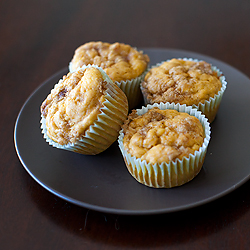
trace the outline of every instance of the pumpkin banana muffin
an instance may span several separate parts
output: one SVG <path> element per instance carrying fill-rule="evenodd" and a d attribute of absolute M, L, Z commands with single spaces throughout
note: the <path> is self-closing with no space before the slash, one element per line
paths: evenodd
<path fill-rule="evenodd" d="M 140 110 L 133 110 L 122 127 L 119 138 L 119 145 L 126 164 L 129 171 L 136 180 L 145 185 L 158 188 L 168 188 L 182 185 L 195 177 L 200 172 L 205 156 L 210 136 L 210 128 L 207 120 L 201 112 L 185 105 L 165 104 L 161 103 L 147 106 Z"/>
<path fill-rule="evenodd" d="M 84 154 L 96 154 L 101 152 L 108 148 L 117 138 L 120 128 L 127 116 L 128 110 L 127 98 L 121 89 L 114 84 L 103 70 L 96 66 L 85 66 L 80 69 L 63 77 L 54 88 L 41 105 L 42 122 L 42 131 L 46 139 L 49 144 L 58 148 L 69 150 Z"/>
<path fill-rule="evenodd" d="M 145 77 L 144 82 L 142 82 L 141 87 L 146 104 L 150 104 L 164 102 L 171 102 L 193 106 L 200 110 L 206 115 L 210 122 L 214 120 L 220 104 L 222 96 L 225 90 L 227 84 L 224 77 L 220 71 L 207 62 L 189 59 L 178 59 L 174 58 L 152 67 Z"/>
<path fill-rule="evenodd" d="M 103 69 L 111 79 L 114 82 L 124 91 L 128 98 L 130 108 L 134 108 L 142 99 L 142 96 L 140 90 L 140 84 L 146 72 L 149 61 L 149 57 L 141 51 L 139 51 L 135 48 L 133 48 L 129 45 L 117 42 L 112 44 L 105 42 L 97 41 L 99 42 L 90 42 L 82 45 L 76 49 L 73 57 L 69 65 L 70 73 L 76 70 L 84 65 L 93 64 L 103 68 Z"/>

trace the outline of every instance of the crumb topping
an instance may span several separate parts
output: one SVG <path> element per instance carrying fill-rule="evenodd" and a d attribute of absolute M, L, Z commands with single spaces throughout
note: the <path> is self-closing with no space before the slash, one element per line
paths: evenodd
<path fill-rule="evenodd" d="M 152 68 L 147 74 L 143 83 L 142 84 L 143 90 L 147 97 L 150 103 L 171 102 L 190 105 L 198 105 L 199 103 L 203 103 L 211 97 L 213 97 L 218 93 L 222 86 L 217 73 L 212 70 L 211 65 L 206 62 L 202 61 L 197 62 L 193 61 L 178 59 L 172 59 L 172 60 L 165 62 L 158 67 Z"/>
<path fill-rule="evenodd" d="M 139 76 L 145 71 L 149 62 L 149 57 L 141 51 L 138 51 L 130 46 L 122 43 L 115 43 L 113 44 L 101 42 L 89 42 L 77 48 L 71 62 L 71 69 L 75 71 L 78 67 L 82 67 L 83 65 L 94 64 L 104 69 L 104 70 L 113 81 L 117 81 L 119 82 L 123 80 L 130 80 Z"/>
<path fill-rule="evenodd" d="M 97 117 L 100 112 L 100 109 L 104 100 L 104 95 L 106 83 L 103 79 L 101 72 L 95 68 L 89 68 L 72 73 L 68 73 L 68 75 L 63 77 L 44 101 L 41 106 L 41 112 L 46 121 L 47 135 L 56 142 L 62 145 L 73 143 L 81 138 L 81 137 Z"/>
<path fill-rule="evenodd" d="M 177 159 L 181 159 L 188 156 L 198 150 L 202 146 L 205 136 L 203 128 L 200 122 L 197 118 L 186 113 L 179 112 L 175 110 L 161 110 L 158 108 L 152 108 L 146 113 L 140 116 L 137 114 L 135 110 L 130 114 L 123 126 L 124 137 L 123 142 L 125 148 L 131 155 L 151 163 L 160 163 L 164 162 L 168 163 Z"/>

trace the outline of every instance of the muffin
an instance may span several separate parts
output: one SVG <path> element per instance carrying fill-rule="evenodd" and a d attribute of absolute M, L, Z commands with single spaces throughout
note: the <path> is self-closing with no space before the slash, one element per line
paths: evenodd
<path fill-rule="evenodd" d="M 117 42 L 112 44 L 104 42 L 91 42 L 84 44 L 76 49 L 73 57 L 69 65 L 70 73 L 76 70 L 84 65 L 93 64 L 98 66 L 104 69 L 104 70 L 114 83 L 115 83 L 123 90 L 126 95 L 128 99 L 130 109 L 135 107 L 142 102 L 142 95 L 140 89 L 140 84 L 145 75 L 149 61 L 149 57 L 141 51 L 139 51 L 135 48 L 133 48 L 129 45 Z"/>
<path fill-rule="evenodd" d="M 150 105 L 134 111 L 130 114 L 122 127 L 118 140 L 119 146 L 129 172 L 137 181 L 147 186 L 157 188 L 170 188 L 183 185 L 193 179 L 201 170 L 205 157 L 210 138 L 210 126 L 206 117 L 199 111 L 189 106 L 171 103 Z"/>
<path fill-rule="evenodd" d="M 190 59 L 178 59 L 174 58 L 152 67 L 145 77 L 144 81 L 141 85 L 141 89 L 143 94 L 145 103 L 150 104 L 164 102 L 162 103 L 170 102 L 189 105 L 203 112 L 210 122 L 214 120 L 220 105 L 223 94 L 226 88 L 227 83 L 220 70 L 205 61 L 201 61 Z"/>
<path fill-rule="evenodd" d="M 102 69 L 96 66 L 84 66 L 73 73 L 69 73 L 60 80 L 54 87 L 51 92 L 43 102 L 41 106 L 41 122 L 42 132 L 47 142 L 54 147 L 71 151 L 83 154 L 94 155 L 100 153 L 106 149 L 117 139 L 120 129 L 128 114 L 128 105 L 127 98 L 123 91 L 116 85 L 112 81 Z"/>

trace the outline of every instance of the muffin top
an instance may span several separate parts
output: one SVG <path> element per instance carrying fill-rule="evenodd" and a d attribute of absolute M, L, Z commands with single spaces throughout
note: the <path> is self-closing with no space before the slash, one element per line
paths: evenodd
<path fill-rule="evenodd" d="M 211 65 L 203 61 L 199 61 L 199 62 L 174 58 L 161 64 L 160 66 L 152 68 L 145 77 L 142 88 L 150 104 L 164 102 L 177 103 L 191 105 L 198 105 L 199 103 L 203 103 L 211 97 L 214 97 L 218 93 L 222 86 L 219 77 L 217 76 L 217 72 L 213 71 Z"/>
<path fill-rule="evenodd" d="M 81 69 L 73 73 L 69 73 L 61 79 L 44 101 L 41 106 L 41 111 L 42 115 L 46 120 L 47 135 L 54 141 L 62 145 L 70 143 L 74 143 L 81 138 L 81 137 L 93 122 L 97 119 L 97 115 L 101 112 L 100 109 L 103 104 L 106 86 L 106 82 L 101 73 L 97 68 L 91 67 L 85 69 Z"/>
<path fill-rule="evenodd" d="M 71 72 L 84 65 L 94 64 L 104 69 L 104 70 L 113 81 L 124 81 L 133 79 L 141 75 L 146 69 L 149 62 L 149 57 L 141 51 L 138 51 L 130 46 L 122 43 L 115 43 L 113 44 L 101 42 L 89 42 L 77 48 L 70 64 L 70 70 Z"/>
<path fill-rule="evenodd" d="M 123 141 L 124 147 L 131 155 L 152 164 L 165 162 L 168 163 L 177 159 L 181 159 L 184 157 L 188 157 L 196 151 L 202 146 L 205 137 L 205 133 L 199 119 L 186 113 L 179 112 L 175 110 L 165 109 L 167 110 L 161 110 L 156 107 L 151 109 L 142 115 L 138 115 L 134 109 L 130 115 L 129 115 L 127 120 L 123 126 L 124 137 Z"/>

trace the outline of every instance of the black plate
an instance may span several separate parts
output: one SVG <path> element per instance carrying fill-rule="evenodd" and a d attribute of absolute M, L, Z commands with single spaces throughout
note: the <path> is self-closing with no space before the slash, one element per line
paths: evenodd
<path fill-rule="evenodd" d="M 138 183 L 128 172 L 116 141 L 107 151 L 95 156 L 86 156 L 53 148 L 46 143 L 40 131 L 40 105 L 63 74 L 67 73 L 67 68 L 57 73 L 45 82 L 31 95 L 22 108 L 17 119 L 15 129 L 15 144 L 17 153 L 24 167 L 37 182 L 49 191 L 67 201 L 86 208 L 109 213 L 133 215 L 142 214 L 157 214 L 183 210 L 207 203 L 229 193 L 247 181 L 250 173 L 250 160 L 249 147 L 250 135 L 249 131 L 250 123 L 249 107 L 250 80 L 243 74 L 234 68 L 220 61 L 207 56 L 191 52 L 171 49 L 143 49 L 151 58 L 151 65 L 175 57 L 190 57 L 204 60 L 218 67 L 224 74 L 228 83 L 217 117 L 211 126 L 212 134 L 205 162 L 201 171 L 195 179 L 183 186 L 170 189 L 158 189 L 150 188 Z"/>

